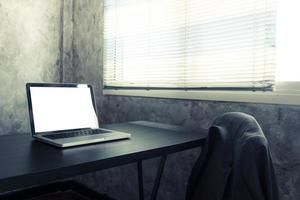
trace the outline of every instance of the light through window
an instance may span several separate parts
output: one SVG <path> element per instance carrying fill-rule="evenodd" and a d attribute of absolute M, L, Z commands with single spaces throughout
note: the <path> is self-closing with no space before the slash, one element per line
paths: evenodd
<path fill-rule="evenodd" d="M 104 83 L 105 87 L 129 88 L 181 88 L 185 89 L 196 88 L 216 88 L 257 89 L 271 89 L 275 81 L 275 43 L 276 17 L 275 0 L 150 0 L 104 0 Z"/>
<path fill-rule="evenodd" d="M 299 13 L 300 4 L 299 0 L 279 0 L 277 8 L 278 9 L 277 26 L 277 67 L 276 80 L 281 82 L 294 81 L 292 82 L 300 81 L 300 61 L 299 57 L 300 47 L 300 27 L 297 22 L 300 17 L 300 11 Z"/>

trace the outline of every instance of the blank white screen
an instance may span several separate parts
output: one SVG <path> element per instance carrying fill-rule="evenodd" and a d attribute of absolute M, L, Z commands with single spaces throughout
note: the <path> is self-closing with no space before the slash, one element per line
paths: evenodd
<path fill-rule="evenodd" d="M 86 87 L 71 88 L 61 87 L 30 87 L 32 105 L 33 119 L 34 117 L 35 132 L 41 132 L 63 130 L 69 129 L 86 128 L 98 128 L 98 121 L 97 117 L 92 101 L 91 92 L 90 88 L 86 86 Z"/>

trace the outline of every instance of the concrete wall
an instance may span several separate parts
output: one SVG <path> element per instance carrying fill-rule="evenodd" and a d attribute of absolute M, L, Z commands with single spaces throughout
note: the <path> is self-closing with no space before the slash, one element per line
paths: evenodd
<path fill-rule="evenodd" d="M 189 127 L 208 127 L 216 116 L 229 111 L 241 111 L 254 115 L 262 126 L 269 141 L 275 165 L 282 200 L 300 200 L 300 132 L 300 106 L 292 106 L 237 103 L 162 99 L 112 96 L 102 96 L 102 24 L 103 4 L 102 0 L 66 0 L 62 1 L 56 0 L 0 0 L 0 134 L 28 132 L 29 126 L 24 84 L 29 81 L 56 81 L 90 83 L 95 86 L 98 108 L 102 121 L 107 123 L 134 120 L 147 120 L 181 125 Z M 77 177 L 76 179 L 101 192 L 106 192 L 119 199 L 138 199 L 136 164 L 122 166 Z M 171 155 L 168 159 L 159 194 L 159 199 L 184 199 L 186 182 L 192 166 L 199 153 L 199 149 L 194 149 Z M 145 161 L 145 182 L 146 196 L 149 196 L 158 161 L 157 158 Z"/>
<path fill-rule="evenodd" d="M 0 0 L 0 134 L 29 132 L 30 128 L 28 119 L 27 106 L 27 102 L 25 92 L 25 82 L 50 82 L 59 81 L 60 67 L 60 0 L 43 0 L 39 1 L 29 0 Z"/>
<path fill-rule="evenodd" d="M 63 81 L 66 82 L 88 83 L 93 85 L 97 104 L 99 108 L 101 107 L 103 98 L 101 98 L 102 78 L 102 44 L 102 33 L 102 28 L 103 20 L 102 16 L 103 2 L 100 0 L 82 0 L 78 1 L 68 0 L 64 0 L 64 20 L 65 24 L 64 33 L 64 68 Z M 99 109 L 99 113 L 101 113 L 101 108 Z"/>

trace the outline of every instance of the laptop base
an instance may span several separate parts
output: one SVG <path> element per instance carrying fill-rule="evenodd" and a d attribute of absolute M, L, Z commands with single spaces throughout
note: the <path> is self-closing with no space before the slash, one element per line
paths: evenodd
<path fill-rule="evenodd" d="M 131 134 L 122 132 L 112 131 L 112 132 L 101 134 L 86 136 L 82 136 L 69 138 L 57 139 L 50 139 L 45 137 L 44 138 L 42 134 L 38 134 L 32 136 L 39 141 L 45 143 L 58 147 L 62 148 L 76 146 L 104 142 L 118 140 L 125 139 L 129 139 L 131 136 Z"/>

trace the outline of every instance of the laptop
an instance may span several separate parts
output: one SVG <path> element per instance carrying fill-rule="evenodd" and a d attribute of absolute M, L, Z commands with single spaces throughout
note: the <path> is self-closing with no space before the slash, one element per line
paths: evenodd
<path fill-rule="evenodd" d="M 129 139 L 131 135 L 127 133 L 100 128 L 99 127 L 95 101 L 92 86 L 87 84 L 35 83 L 27 83 L 26 88 L 32 136 L 39 141 L 59 147 L 67 147 L 102 142 L 124 139 Z"/>

